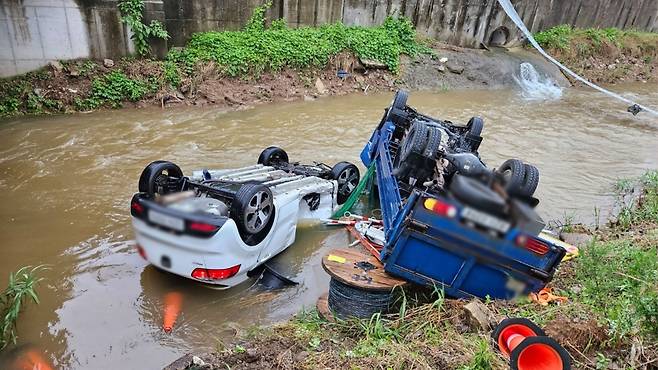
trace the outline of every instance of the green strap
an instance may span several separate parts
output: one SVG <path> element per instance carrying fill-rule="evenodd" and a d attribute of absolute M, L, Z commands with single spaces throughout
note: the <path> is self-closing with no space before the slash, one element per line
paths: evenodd
<path fill-rule="evenodd" d="M 368 169 L 366 173 L 361 179 L 359 183 L 355 189 L 347 200 L 341 207 L 338 211 L 336 211 L 332 217 L 333 219 L 337 219 L 343 216 L 346 212 L 350 211 L 357 202 L 365 189 L 368 182 L 375 170 L 375 165 L 374 161 Z"/>

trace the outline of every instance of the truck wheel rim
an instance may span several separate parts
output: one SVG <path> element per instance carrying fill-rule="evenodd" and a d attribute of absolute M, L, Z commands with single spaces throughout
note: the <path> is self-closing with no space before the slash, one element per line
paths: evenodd
<path fill-rule="evenodd" d="M 248 232 L 253 233 L 257 233 L 263 229 L 267 224 L 272 213 L 273 206 L 271 197 L 269 193 L 265 191 L 260 191 L 252 196 L 245 210 L 245 226 Z"/>

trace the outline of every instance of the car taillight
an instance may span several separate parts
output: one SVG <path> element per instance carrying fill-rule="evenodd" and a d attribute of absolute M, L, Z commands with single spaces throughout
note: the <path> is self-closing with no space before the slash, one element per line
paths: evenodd
<path fill-rule="evenodd" d="M 215 225 L 199 222 L 189 222 L 188 227 L 191 230 L 196 232 L 207 233 L 212 233 L 216 232 L 219 228 L 220 227 Z"/>
<path fill-rule="evenodd" d="M 139 254 L 144 260 L 148 260 L 147 259 L 146 253 L 144 249 L 141 245 L 137 244 L 136 246 Z"/>
<path fill-rule="evenodd" d="M 427 198 L 424 202 L 424 206 L 426 209 L 431 211 L 442 216 L 447 217 L 454 218 L 457 214 L 457 208 L 452 205 L 433 198 Z"/>
<path fill-rule="evenodd" d="M 517 245 L 537 254 L 544 255 L 549 252 L 550 248 L 547 244 L 535 238 L 524 235 L 519 235 L 516 239 L 516 243 Z"/>
<path fill-rule="evenodd" d="M 225 269 L 213 269 L 197 268 L 193 270 L 191 276 L 196 279 L 201 280 L 220 280 L 229 278 L 237 274 L 241 266 L 242 265 L 238 265 Z"/>
<path fill-rule="evenodd" d="M 132 201 L 131 204 L 131 209 L 135 215 L 140 215 L 144 212 L 144 208 L 141 204 L 136 201 Z"/>

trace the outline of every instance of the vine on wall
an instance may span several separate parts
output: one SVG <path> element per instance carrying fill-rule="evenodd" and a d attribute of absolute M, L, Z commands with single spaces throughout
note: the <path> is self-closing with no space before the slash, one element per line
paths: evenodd
<path fill-rule="evenodd" d="M 137 53 L 141 56 L 146 56 L 150 53 L 149 38 L 169 39 L 169 35 L 162 23 L 156 20 L 152 20 L 148 25 L 143 22 L 143 13 L 144 5 L 143 0 L 121 0 L 118 5 L 121 15 L 121 21 L 129 26 L 133 33 L 131 38 L 134 42 Z"/>

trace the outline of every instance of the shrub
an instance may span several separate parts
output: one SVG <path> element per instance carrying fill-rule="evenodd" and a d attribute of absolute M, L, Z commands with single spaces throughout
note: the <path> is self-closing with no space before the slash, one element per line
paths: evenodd
<path fill-rule="evenodd" d="M 128 77 L 124 73 L 117 71 L 113 71 L 106 75 L 93 81 L 90 96 L 79 104 L 79 108 L 94 109 L 107 104 L 113 107 L 120 107 L 122 101 L 138 101 L 150 91 L 150 85 L 144 81 L 134 80 Z"/>
<path fill-rule="evenodd" d="M 298 68 L 315 67 L 322 67 L 328 63 L 330 57 L 346 50 L 353 52 L 356 56 L 377 61 L 386 65 L 394 73 L 399 70 L 399 54 L 415 55 L 419 52 L 427 52 L 428 48 L 419 45 L 415 40 L 415 32 L 410 21 L 403 18 L 387 18 L 381 26 L 369 28 L 359 27 L 349 27 L 339 23 L 313 28 L 306 27 L 291 29 L 281 20 L 275 20 L 269 28 L 265 27 L 265 13 L 267 5 L 255 9 L 252 16 L 243 31 L 206 32 L 194 34 L 184 50 L 170 53 L 168 59 L 181 64 L 189 75 L 193 69 L 194 65 L 200 61 L 215 61 L 221 72 L 229 76 L 258 75 L 266 70 L 276 71 L 286 67 Z"/>

